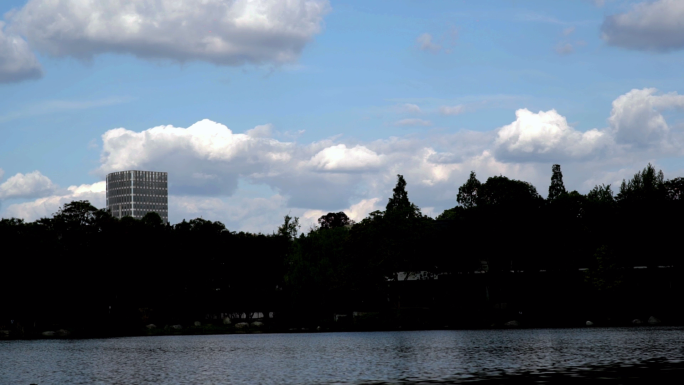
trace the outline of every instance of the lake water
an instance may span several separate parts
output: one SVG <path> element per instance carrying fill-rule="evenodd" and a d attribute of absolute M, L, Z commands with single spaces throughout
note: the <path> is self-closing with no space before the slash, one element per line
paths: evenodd
<path fill-rule="evenodd" d="M 630 375 L 635 378 L 650 373 L 684 373 L 684 328 L 643 327 L 639 328 L 616 328 L 376 332 L 358 333 L 276 334 L 141 337 L 79 340 L 0 341 L 0 384 L 259 384 L 416 383 L 424 381 L 447 383 L 469 382 L 473 380 L 491 380 L 498 383 L 507 378 L 530 379 L 541 382 L 561 376 L 565 378 L 592 377 L 613 378 L 630 369 L 646 368 Z"/>

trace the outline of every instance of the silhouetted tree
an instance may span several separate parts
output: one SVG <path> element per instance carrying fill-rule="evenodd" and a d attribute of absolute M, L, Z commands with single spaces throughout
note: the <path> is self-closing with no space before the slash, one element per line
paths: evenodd
<path fill-rule="evenodd" d="M 490 178 L 483 184 L 479 187 L 476 201 L 478 206 L 487 205 L 493 206 L 500 205 L 514 205 L 518 206 L 538 203 L 542 199 L 534 186 L 527 182 L 510 179 L 504 176 L 495 176 Z"/>
<path fill-rule="evenodd" d="M 284 216 L 284 222 L 278 229 L 277 234 L 284 237 L 285 239 L 292 240 L 296 239 L 300 226 L 298 217 L 291 217 L 289 214 Z"/>
<path fill-rule="evenodd" d="M 478 191 L 481 186 L 481 182 L 477 179 L 474 171 L 471 171 L 470 174 L 469 179 L 459 188 L 457 196 L 457 202 L 462 206 L 467 209 L 475 206 L 477 202 Z"/>
<path fill-rule="evenodd" d="M 336 213 L 329 213 L 319 218 L 318 222 L 321 229 L 329 229 L 347 226 L 353 224 L 353 221 L 343 212 Z"/>
<path fill-rule="evenodd" d="M 591 201 L 606 203 L 613 203 L 614 199 L 613 192 L 610 184 L 606 185 L 604 184 L 595 186 L 587 195 L 587 198 Z"/>
<path fill-rule="evenodd" d="M 655 167 L 649 163 L 642 171 L 638 172 L 628 181 L 623 180 L 617 198 L 618 201 L 628 201 L 647 200 L 655 201 L 664 197 L 666 193 L 664 175 L 662 171 L 656 171 Z"/>
<path fill-rule="evenodd" d="M 563 177 L 560 165 L 554 164 L 552 167 L 552 172 L 551 183 L 549 187 L 548 195 L 547 199 L 550 201 L 553 200 L 566 193 L 566 190 L 563 181 Z"/>

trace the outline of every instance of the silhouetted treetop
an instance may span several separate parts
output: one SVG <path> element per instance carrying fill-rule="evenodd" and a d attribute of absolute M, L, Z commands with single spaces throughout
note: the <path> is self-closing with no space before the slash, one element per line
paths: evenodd
<path fill-rule="evenodd" d="M 666 193 L 665 186 L 664 175 L 662 171 L 656 171 L 655 167 L 649 163 L 642 171 L 638 172 L 628 181 L 623 180 L 617 198 L 618 201 L 629 200 L 646 200 L 644 199 L 656 200 L 664 197 Z"/>
<path fill-rule="evenodd" d="M 552 172 L 551 183 L 549 187 L 548 197 L 546 198 L 550 201 L 553 200 L 562 195 L 566 193 L 566 190 L 563 181 L 563 176 L 561 170 L 561 166 L 555 163 L 552 167 Z"/>
<path fill-rule="evenodd" d="M 329 213 L 319 218 L 318 222 L 321 229 L 330 229 L 335 228 L 342 227 L 353 224 L 353 221 L 343 212 L 339 212 L 337 213 Z"/>
<path fill-rule="evenodd" d="M 397 183 L 393 191 L 393 196 L 389 200 L 387 205 L 385 215 L 392 217 L 401 217 L 408 218 L 421 217 L 420 209 L 414 204 L 409 201 L 406 189 L 406 181 L 402 175 L 397 175 Z"/>
<path fill-rule="evenodd" d="M 602 183 L 601 185 L 597 185 L 587 194 L 587 198 L 592 201 L 604 203 L 610 203 L 614 202 L 614 197 L 612 189 L 610 184 L 606 185 Z"/>
<path fill-rule="evenodd" d="M 471 171 L 469 179 L 459 188 L 457 196 L 457 202 L 465 208 L 470 208 L 475 206 L 477 201 L 478 191 L 482 185 L 480 181 L 476 178 L 476 173 L 473 171 Z"/>
<path fill-rule="evenodd" d="M 527 182 L 510 179 L 504 176 L 495 176 L 490 178 L 479 188 L 476 201 L 478 205 L 521 205 L 534 203 L 542 199 L 534 186 Z"/>

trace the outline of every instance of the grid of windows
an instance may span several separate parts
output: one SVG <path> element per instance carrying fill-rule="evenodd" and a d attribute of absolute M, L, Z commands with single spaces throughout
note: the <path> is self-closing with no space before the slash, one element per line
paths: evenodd
<path fill-rule="evenodd" d="M 164 222 L 168 223 L 168 173 L 162 172 L 130 170 L 111 173 L 107 175 L 106 184 L 106 206 L 111 215 L 118 218 L 129 216 L 140 219 L 150 212 L 155 212 L 160 215 Z"/>

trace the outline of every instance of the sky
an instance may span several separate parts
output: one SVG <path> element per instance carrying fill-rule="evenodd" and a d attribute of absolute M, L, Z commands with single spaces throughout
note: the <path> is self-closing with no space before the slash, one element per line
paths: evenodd
<path fill-rule="evenodd" d="M 481 181 L 498 174 L 530 182 L 546 197 L 553 164 L 561 164 L 566 188 L 585 193 L 598 184 L 611 184 L 616 192 L 620 182 L 652 162 L 668 179 L 684 175 L 684 1 L 570 0 L 337 1 L 333 0 L 98 0 L 2 0 L 0 10 L 0 217 L 33 220 L 52 215 L 66 202 L 86 199 L 99 208 L 105 208 L 105 175 L 110 172 L 132 169 L 169 172 L 169 222 L 200 217 L 223 222 L 232 231 L 273 232 L 286 214 L 300 217 L 305 229 L 324 213 L 344 211 L 355 221 L 385 206 L 399 173 L 405 176 L 410 200 L 432 217 L 456 205 L 457 190 L 474 170 Z"/>

